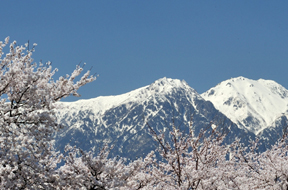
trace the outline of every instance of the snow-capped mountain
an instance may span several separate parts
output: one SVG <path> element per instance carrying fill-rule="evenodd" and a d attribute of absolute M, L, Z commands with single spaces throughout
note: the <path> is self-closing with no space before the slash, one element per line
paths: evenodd
<path fill-rule="evenodd" d="M 288 111 L 288 90 L 279 84 L 271 80 L 267 80 L 261 79 L 257 80 L 253 80 L 242 77 L 237 77 L 224 81 L 202 94 L 202 97 L 206 100 L 212 102 L 216 108 L 224 114 L 240 127 L 245 128 L 257 135 L 263 135 L 263 130 L 270 128 L 271 131 L 276 127 L 275 122 L 280 118 L 287 115 Z"/>
<path fill-rule="evenodd" d="M 173 125 L 187 132 L 190 126 L 197 135 L 201 129 L 210 129 L 211 121 L 222 129 L 230 132 L 226 140 L 228 143 L 233 141 L 237 136 L 243 139 L 243 142 L 247 142 L 249 138 L 253 138 L 256 136 L 245 128 L 241 129 L 234 124 L 224 115 L 213 107 L 212 103 L 203 99 L 198 93 L 185 82 L 176 79 L 162 78 L 149 85 L 121 95 L 102 97 L 86 100 L 81 100 L 74 102 L 63 102 L 58 106 L 62 107 L 58 112 L 58 117 L 59 121 L 68 127 L 61 133 L 57 134 L 56 142 L 56 146 L 61 149 L 68 143 L 75 145 L 85 150 L 94 149 L 96 152 L 105 143 L 115 146 L 111 151 L 111 155 L 119 155 L 131 158 L 142 156 L 154 149 L 156 144 L 152 138 L 147 127 L 147 123 L 156 131 L 163 131 L 167 134 Z"/>

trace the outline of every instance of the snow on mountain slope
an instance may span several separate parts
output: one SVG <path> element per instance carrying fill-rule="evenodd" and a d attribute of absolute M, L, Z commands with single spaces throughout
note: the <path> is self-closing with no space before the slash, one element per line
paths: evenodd
<path fill-rule="evenodd" d="M 65 113 L 65 114 L 74 112 L 78 112 L 80 110 L 88 110 L 92 111 L 95 115 L 101 115 L 111 108 L 116 107 L 122 104 L 126 104 L 130 102 L 140 102 L 144 101 L 150 97 L 155 96 L 163 95 L 171 93 L 175 88 L 179 88 L 186 89 L 188 93 L 189 91 L 199 94 L 195 90 L 190 87 L 185 81 L 181 81 L 177 79 L 173 79 L 164 77 L 156 81 L 150 85 L 134 90 L 124 94 L 112 96 L 101 96 L 96 98 L 81 100 L 72 103 L 70 102 L 60 102 L 61 111 L 60 115 Z M 190 93 L 191 96 L 194 93 Z"/>
<path fill-rule="evenodd" d="M 216 108 L 237 124 L 248 129 L 249 130 L 254 133 L 257 134 L 269 126 L 274 121 L 282 115 L 287 115 L 288 105 L 288 91 L 282 86 L 274 81 L 261 79 L 257 80 L 253 80 L 242 77 L 237 77 L 222 82 L 216 86 L 201 94 L 204 99 L 212 102 Z"/>

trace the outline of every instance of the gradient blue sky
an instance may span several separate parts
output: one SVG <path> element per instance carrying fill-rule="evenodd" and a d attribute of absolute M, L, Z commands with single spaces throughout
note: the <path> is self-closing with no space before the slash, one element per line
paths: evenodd
<path fill-rule="evenodd" d="M 43 1 L 26 1 L 0 1 L 0 41 L 8 36 L 19 44 L 23 44 L 29 41 L 38 44 L 34 57 L 35 61 L 52 61 L 54 67 L 59 69 L 58 75 L 64 75 L 71 72 L 80 61 L 87 63 L 86 70 L 93 66 L 92 73 L 97 72 L 101 76 L 94 82 L 84 87 L 79 91 L 83 98 L 91 98 L 99 96 L 121 94 L 149 84 L 160 78 L 165 77 L 183 79 L 200 94 L 222 81 L 234 77 L 242 76 L 252 79 L 272 79 L 288 88 L 288 1 L 248 0 L 234 1 L 228 0 L 214 1 L 172 1 L 168 0 L 122 1 L 103 1 L 57 0 Z M 68 98 L 68 102 L 77 98 Z"/>

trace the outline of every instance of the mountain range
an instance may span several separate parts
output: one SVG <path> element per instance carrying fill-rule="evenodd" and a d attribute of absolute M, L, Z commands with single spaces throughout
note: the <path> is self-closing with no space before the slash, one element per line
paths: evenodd
<path fill-rule="evenodd" d="M 262 143 L 261 150 L 264 150 L 279 139 L 286 128 L 286 124 L 288 112 L 288 91 L 282 86 L 273 81 L 260 79 L 256 81 L 242 77 L 238 77 L 224 81 L 202 94 L 198 93 L 185 82 L 177 79 L 162 78 L 149 85 L 121 95 L 100 97 L 84 100 L 79 100 L 75 102 L 60 102 L 57 112 L 58 121 L 67 127 L 56 134 L 56 147 L 62 150 L 67 143 L 77 146 L 84 150 L 98 151 L 105 144 L 111 145 L 111 156 L 119 155 L 133 159 L 137 157 L 145 156 L 149 152 L 157 147 L 157 143 L 153 139 L 150 134 L 147 124 L 157 132 L 163 132 L 167 136 L 172 127 L 176 127 L 185 132 L 189 132 L 189 128 L 193 130 L 196 136 L 202 130 L 209 130 L 216 126 L 221 130 L 227 133 L 225 143 L 232 143 L 237 136 L 245 144 L 257 137 Z"/>

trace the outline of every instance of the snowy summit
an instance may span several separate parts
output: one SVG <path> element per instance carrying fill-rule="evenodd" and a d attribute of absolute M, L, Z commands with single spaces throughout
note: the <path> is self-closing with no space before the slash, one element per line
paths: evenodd
<path fill-rule="evenodd" d="M 283 114 L 286 115 L 288 114 L 288 90 L 279 84 L 274 81 L 261 79 L 257 80 L 253 80 L 242 77 L 237 77 L 222 82 L 216 86 L 203 93 L 202 96 L 204 99 L 212 102 L 216 108 L 238 125 L 246 128 L 257 135 L 260 132 L 271 125 L 273 121 L 274 121 Z"/>

